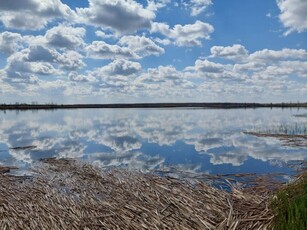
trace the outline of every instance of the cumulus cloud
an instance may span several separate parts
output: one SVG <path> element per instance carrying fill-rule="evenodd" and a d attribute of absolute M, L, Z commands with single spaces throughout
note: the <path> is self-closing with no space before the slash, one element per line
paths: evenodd
<path fill-rule="evenodd" d="M 96 30 L 95 35 L 103 39 L 116 39 L 117 37 L 116 35 L 112 33 L 108 33 L 108 34 L 103 31 L 97 31 Z"/>
<path fill-rule="evenodd" d="M 30 46 L 29 48 L 22 50 L 21 54 L 23 55 L 23 60 L 29 62 L 51 62 L 51 63 L 55 62 L 56 58 L 57 58 L 58 54 L 55 50 L 50 49 L 44 46 L 38 45 L 40 46 Z"/>
<path fill-rule="evenodd" d="M 82 60 L 83 56 L 77 52 L 75 51 L 69 51 L 62 53 L 57 52 L 55 49 L 47 48 L 46 46 L 42 46 L 38 45 L 40 46 L 29 46 L 31 47 L 25 49 L 20 52 L 20 55 L 16 55 L 26 62 L 47 62 L 52 64 L 56 64 L 60 67 L 67 70 L 72 70 L 80 68 L 84 68 L 85 64 Z"/>
<path fill-rule="evenodd" d="M 85 34 L 85 29 L 81 27 L 72 27 L 63 25 L 59 25 L 50 29 L 46 32 L 45 37 L 47 44 L 53 47 L 59 48 L 72 49 L 82 46 L 84 43 L 83 38 Z"/>
<path fill-rule="evenodd" d="M 49 22 L 57 18 L 69 18 L 73 17 L 73 11 L 65 4 L 64 4 L 59 0 L 25 0 L 21 1 L 17 0 L 12 0 L 8 1 L 1 1 L 0 6 L 0 19 L 5 27 L 20 29 L 28 29 L 33 30 L 40 29 L 46 26 L 48 22 Z"/>
<path fill-rule="evenodd" d="M 183 78 L 181 73 L 178 71 L 172 66 L 160 66 L 156 68 L 150 68 L 146 71 L 148 72 L 143 74 L 139 77 L 138 81 L 141 82 L 150 84 L 153 83 L 162 83 L 168 81 L 174 81 L 179 80 Z"/>
<path fill-rule="evenodd" d="M 140 59 L 146 56 L 154 55 L 156 56 L 160 55 L 164 53 L 164 49 L 160 47 L 156 44 L 150 39 L 143 36 L 124 36 L 119 40 L 118 44 L 112 45 L 107 43 L 103 41 L 96 41 L 92 42 L 92 44 L 87 46 L 86 49 L 89 57 L 97 59 Z"/>
<path fill-rule="evenodd" d="M 172 43 L 171 40 L 167 39 L 154 38 L 155 42 L 156 42 L 163 45 L 170 45 Z"/>
<path fill-rule="evenodd" d="M 153 55 L 158 56 L 164 53 L 164 49 L 155 44 L 152 40 L 143 36 L 123 36 L 118 43 L 125 46 L 139 56 L 142 57 Z"/>
<path fill-rule="evenodd" d="M 41 46 L 34 46 L 15 53 L 10 56 L 7 60 L 7 65 L 5 69 L 8 78 L 12 78 L 28 80 L 32 74 L 39 74 L 44 75 L 53 73 L 57 73 L 53 67 L 50 63 L 54 61 L 55 57 L 54 53 L 50 50 Z"/>
<path fill-rule="evenodd" d="M 8 81 L 12 82 L 16 81 L 20 81 L 26 83 L 36 83 L 32 80 L 37 78 L 38 76 L 49 75 L 57 76 L 62 74 L 62 69 L 71 71 L 79 68 L 83 68 L 85 64 L 82 60 L 83 56 L 74 51 L 69 51 L 62 53 L 57 52 L 55 49 L 48 48 L 48 47 L 39 45 L 35 45 L 24 49 L 18 52 L 13 53 L 7 60 L 7 64 L 4 69 L 5 75 Z"/>
<path fill-rule="evenodd" d="M 89 8 L 77 8 L 76 10 L 79 17 L 79 21 L 96 26 L 104 28 L 109 28 L 115 31 L 120 34 L 133 32 L 145 28 L 150 28 L 150 21 L 155 18 L 155 13 L 151 10 L 145 8 L 140 4 L 135 1 L 131 0 L 119 0 L 115 1 L 111 0 L 89 0 Z"/>
<path fill-rule="evenodd" d="M 270 62 L 274 61 L 287 60 L 291 59 L 292 60 L 306 60 L 307 56 L 307 51 L 303 49 L 291 49 L 285 48 L 281 50 L 273 50 L 265 49 L 252 53 L 249 58 L 251 60 L 260 60 Z"/>
<path fill-rule="evenodd" d="M 232 46 L 215 46 L 211 47 L 210 51 L 212 55 L 212 57 L 220 57 L 228 59 L 236 60 L 244 58 L 246 58 L 248 54 L 248 52 L 245 48 L 245 47 L 239 44 L 235 44 Z"/>
<path fill-rule="evenodd" d="M 33 62 L 25 61 L 27 57 L 25 52 L 17 52 L 12 55 L 8 58 L 7 65 L 4 70 L 5 70 L 6 75 L 7 79 L 6 80 L 10 82 L 18 82 L 36 84 L 38 79 L 37 79 L 36 75 L 55 75 L 60 74 L 60 71 L 56 70 L 53 66 L 53 65 L 47 62 Z"/>
<path fill-rule="evenodd" d="M 150 68 L 139 76 L 134 80 L 132 88 L 141 95 L 144 93 L 148 96 L 155 98 L 167 98 L 184 97 L 188 97 L 191 91 L 195 92 L 195 88 L 196 88 L 195 84 L 187 80 L 182 72 L 175 69 L 175 67 L 168 65 L 170 66 L 160 66 L 156 68 Z"/>
<path fill-rule="evenodd" d="M 227 47 L 217 46 L 211 47 L 211 54 L 210 58 L 214 58 L 218 57 L 232 60 L 233 62 L 227 64 L 216 61 L 215 62 L 207 60 L 198 59 L 193 66 L 186 67 L 183 72 L 186 78 L 191 79 L 207 80 L 199 87 L 200 92 L 207 91 L 232 95 L 236 95 L 241 90 L 242 94 L 246 94 L 249 90 L 255 93 L 255 94 L 269 92 L 272 94 L 280 95 L 285 92 L 290 92 L 296 87 L 303 89 L 298 84 L 294 84 L 293 77 L 298 78 L 303 78 L 307 77 L 307 69 L 306 62 L 307 54 L 306 50 L 300 49 L 292 49 L 270 50 L 268 49 L 260 50 L 250 54 L 243 46 L 239 44 Z"/>
<path fill-rule="evenodd" d="M 224 70 L 224 65 L 218 63 L 207 61 L 209 60 L 196 60 L 195 65 L 195 69 L 200 72 L 209 73 L 222 73 Z"/>
<path fill-rule="evenodd" d="M 148 5 L 147 8 L 148 10 L 155 11 L 159 10 L 159 9 L 164 7 L 168 5 L 167 4 L 171 2 L 171 0 L 147 0 Z"/>
<path fill-rule="evenodd" d="M 189 5 L 190 11 L 191 9 L 191 14 L 192 16 L 196 16 L 200 14 L 205 11 L 208 7 L 209 6 L 213 3 L 212 2 L 211 0 L 191 0 Z"/>
<path fill-rule="evenodd" d="M 210 39 L 210 35 L 214 30 L 213 26 L 207 23 L 198 20 L 193 24 L 180 25 L 178 24 L 171 28 L 167 24 L 154 22 L 151 26 L 151 33 L 160 33 L 167 37 L 168 38 L 174 41 L 175 44 L 179 46 L 200 46 L 202 43 L 202 39 Z"/>
<path fill-rule="evenodd" d="M 94 77 L 90 75 L 86 76 L 87 75 L 78 74 L 78 72 L 74 71 L 73 71 L 68 74 L 68 78 L 70 81 L 77 82 L 97 82 L 97 79 Z"/>
<path fill-rule="evenodd" d="M 115 60 L 109 64 L 99 69 L 100 72 L 107 75 L 122 75 L 127 76 L 135 74 L 141 71 L 141 65 L 137 62 L 133 62 L 122 59 L 123 60 Z"/>
<path fill-rule="evenodd" d="M 81 69 L 87 65 L 82 61 L 83 56 L 79 53 L 75 51 L 68 51 L 60 55 L 58 55 L 57 60 L 58 65 L 64 69 L 69 70 Z"/>
<path fill-rule="evenodd" d="M 96 59 L 118 59 L 125 58 L 123 59 L 140 58 L 128 48 L 126 47 L 122 47 L 118 45 L 110 45 L 103 41 L 95 41 L 91 43 L 93 44 L 87 46 L 86 49 L 87 52 L 89 57 Z"/>
<path fill-rule="evenodd" d="M 305 0 L 277 0 L 277 4 L 281 12 L 280 13 L 279 18 L 283 25 L 288 29 L 285 33 L 285 35 L 287 35 L 294 31 L 301 32 L 306 31 L 307 29 L 307 1 Z"/>
<path fill-rule="evenodd" d="M 0 33 L 0 51 L 1 51 L 7 54 L 11 54 L 17 51 L 21 46 L 20 44 L 22 40 L 22 36 L 18 33 L 14 33 L 6 31 L 2 33 Z"/>
<path fill-rule="evenodd" d="M 139 63 L 126 60 L 122 59 L 117 59 L 106 65 L 101 67 L 87 73 L 87 76 L 83 75 L 79 75 L 73 71 L 68 78 L 73 81 L 86 82 L 84 81 L 95 83 L 92 86 L 95 93 L 110 91 L 112 94 L 121 92 L 122 93 L 126 93 L 137 74 L 141 71 L 141 66 Z"/>

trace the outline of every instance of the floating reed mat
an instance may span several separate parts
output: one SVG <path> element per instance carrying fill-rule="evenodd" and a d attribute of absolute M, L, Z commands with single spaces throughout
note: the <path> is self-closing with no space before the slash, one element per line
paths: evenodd
<path fill-rule="evenodd" d="M 247 192 L 235 186 L 229 192 L 210 186 L 204 182 L 192 183 L 182 180 L 150 174 L 120 170 L 102 171 L 89 164 L 82 163 L 72 160 L 62 160 L 48 159 L 33 168 L 33 176 L 25 178 L 11 176 L 5 173 L 0 173 L 0 229 L 188 229 L 268 229 L 274 216 L 268 206 L 269 196 Z"/>

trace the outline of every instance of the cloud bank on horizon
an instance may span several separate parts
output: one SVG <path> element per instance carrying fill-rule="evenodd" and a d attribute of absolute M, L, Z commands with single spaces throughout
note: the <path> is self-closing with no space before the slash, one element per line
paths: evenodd
<path fill-rule="evenodd" d="M 86 0 L 82 1 L 64 0 L 12 0 L 0 2 L 0 103 L 29 102 L 80 103 L 146 102 L 225 101 L 274 101 L 306 101 L 307 87 L 307 0 L 273 0 L 267 1 L 243 0 L 222 2 L 211 0 L 182 0 L 178 1 L 162 0 Z"/>

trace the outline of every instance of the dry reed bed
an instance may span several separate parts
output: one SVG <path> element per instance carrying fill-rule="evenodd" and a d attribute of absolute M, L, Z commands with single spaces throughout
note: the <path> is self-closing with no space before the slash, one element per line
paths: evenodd
<path fill-rule="evenodd" d="M 256 195 L 251 191 L 247 192 L 233 186 L 231 192 L 220 190 L 201 182 L 193 183 L 168 177 L 162 177 L 152 174 L 146 174 L 121 170 L 102 171 L 88 164 L 84 164 L 71 160 L 58 160 L 48 159 L 33 169 L 35 174 L 32 179 L 14 177 L 0 172 L 0 229 L 268 229 L 274 216 L 268 206 L 268 195 Z"/>
<path fill-rule="evenodd" d="M 305 134 L 286 134 L 270 133 L 252 132 L 245 132 L 243 133 L 259 137 L 270 137 L 279 139 L 282 143 L 283 146 L 307 148 L 307 135 Z"/>

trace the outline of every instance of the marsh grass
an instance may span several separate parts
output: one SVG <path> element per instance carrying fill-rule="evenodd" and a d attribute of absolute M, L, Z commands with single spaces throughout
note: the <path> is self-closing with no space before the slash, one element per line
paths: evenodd
<path fill-rule="evenodd" d="M 255 136 L 260 137 L 271 137 L 279 139 L 282 143 L 282 145 L 286 146 L 295 147 L 300 147 L 307 148 L 307 128 L 306 124 L 300 124 L 294 123 L 296 124 L 284 124 L 266 129 L 256 130 L 245 132 L 244 133 L 246 134 Z"/>
<path fill-rule="evenodd" d="M 296 181 L 288 185 L 284 188 L 279 190 L 276 194 L 275 198 L 273 201 L 271 206 L 274 211 L 275 216 L 273 225 L 274 229 L 287 230 L 298 230 L 298 229 L 302 230 L 307 229 L 307 174 L 306 172 L 299 176 L 299 177 Z"/>
<path fill-rule="evenodd" d="M 303 114 L 299 114 L 293 115 L 296 117 L 307 118 L 307 113 Z"/>
<path fill-rule="evenodd" d="M 261 129 L 253 131 L 253 132 L 257 133 L 268 134 L 272 134 L 291 135 L 307 135 L 307 125 L 303 123 L 304 124 L 293 123 L 295 124 L 279 124 L 281 125 L 271 127 L 267 129 Z"/>

